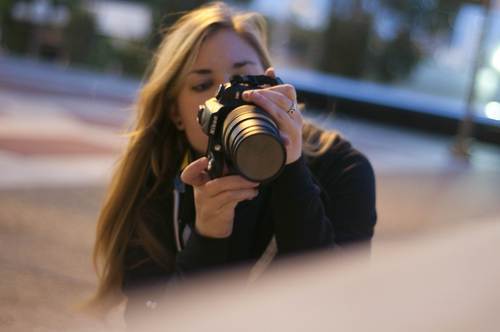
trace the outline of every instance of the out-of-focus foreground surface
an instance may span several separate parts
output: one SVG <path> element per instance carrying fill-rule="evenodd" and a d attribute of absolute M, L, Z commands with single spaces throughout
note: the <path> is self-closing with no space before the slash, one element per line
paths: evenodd
<path fill-rule="evenodd" d="M 299 261 L 287 262 L 270 271 L 261 279 L 249 285 L 242 285 L 240 275 L 222 281 L 216 276 L 207 282 L 189 286 L 165 297 L 152 312 L 142 312 L 137 320 L 132 320 L 129 324 L 133 331 L 290 331 L 398 331 L 419 332 L 497 331 L 499 326 L 500 289 L 497 285 L 500 278 L 500 265 L 496 262 L 499 249 L 500 224 L 491 220 L 483 220 L 475 224 L 464 224 L 451 230 L 429 233 L 418 238 L 378 243 L 368 264 L 364 250 L 352 250 L 340 255 L 319 255 L 315 257 L 305 257 Z"/>
<path fill-rule="evenodd" d="M 98 211 L 112 167 L 126 141 L 121 135 L 131 114 L 126 100 L 102 95 L 88 96 L 69 83 L 64 86 L 71 91 L 57 92 L 50 89 L 50 82 L 58 77 L 46 78 L 26 86 L 15 84 L 15 73 L 10 79 L 0 78 L 0 279 L 0 331 L 39 331 L 68 330 L 69 326 L 86 326 L 90 328 L 110 328 L 76 313 L 73 308 L 93 292 L 95 279 L 91 262 L 91 250 Z M 393 242 L 411 238 L 425 248 L 425 239 L 418 241 L 419 235 L 439 232 L 441 237 L 453 236 L 455 228 L 478 223 L 483 219 L 497 225 L 500 221 L 500 148 L 476 143 L 470 164 L 457 160 L 449 153 L 452 139 L 398 129 L 341 117 L 332 117 L 310 114 L 325 126 L 339 130 L 371 159 L 377 175 L 377 204 L 379 219 L 373 244 L 374 253 Z M 381 273 L 373 283 L 381 288 L 391 289 Z M 119 328 L 123 325 L 119 313 L 110 319 L 111 326 Z M 491 227 L 492 234 L 499 240 L 498 227 Z M 453 298 L 443 298 L 442 306 L 447 306 Z M 498 265 L 492 261 L 492 272 L 498 273 Z M 422 265 L 437 270 L 439 265 Z M 479 233 L 469 232 L 472 239 Z M 440 247 L 434 241 L 433 248 Z"/>

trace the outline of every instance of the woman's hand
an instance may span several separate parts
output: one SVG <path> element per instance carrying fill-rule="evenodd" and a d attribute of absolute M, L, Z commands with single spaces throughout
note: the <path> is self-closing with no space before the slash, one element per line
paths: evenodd
<path fill-rule="evenodd" d="M 193 186 L 196 212 L 196 219 L 195 223 L 196 231 L 201 235 L 214 238 L 224 238 L 230 236 L 233 229 L 234 211 L 237 204 L 242 201 L 246 200 L 250 200 L 256 197 L 258 193 L 256 187 L 260 184 L 249 181 L 240 176 L 235 175 L 218 178 L 211 180 L 205 170 L 208 165 L 208 160 L 205 156 L 188 165 L 181 174 L 181 178 L 184 183 Z"/>
<path fill-rule="evenodd" d="M 303 119 L 301 114 L 297 107 L 296 92 L 294 87 L 289 84 L 282 84 L 261 89 L 244 91 L 243 96 L 243 100 L 257 105 L 270 114 L 277 124 L 287 152 L 287 158 L 286 163 L 287 165 L 294 162 L 300 158 L 302 151 L 302 133 Z M 275 78 L 275 73 L 273 68 L 268 68 L 265 73 L 268 76 Z"/>

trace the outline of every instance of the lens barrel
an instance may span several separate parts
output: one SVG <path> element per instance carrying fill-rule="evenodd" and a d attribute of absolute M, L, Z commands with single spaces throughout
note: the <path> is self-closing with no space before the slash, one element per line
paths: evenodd
<path fill-rule="evenodd" d="M 286 159 L 286 150 L 283 144 L 276 124 L 268 114 L 254 105 L 242 105 L 231 111 L 226 118 L 223 125 L 222 140 L 226 154 L 233 163 L 233 166 L 244 176 L 250 180 L 258 182 L 266 182 L 277 176 L 284 166 Z"/>

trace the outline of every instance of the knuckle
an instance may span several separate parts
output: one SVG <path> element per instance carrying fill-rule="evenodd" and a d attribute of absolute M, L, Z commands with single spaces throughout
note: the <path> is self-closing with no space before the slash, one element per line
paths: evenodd
<path fill-rule="evenodd" d="M 213 190 L 214 187 L 217 187 L 220 182 L 219 178 L 215 179 L 214 179 L 207 182 L 204 187 L 205 187 L 206 190 Z"/>
<path fill-rule="evenodd" d="M 294 86 L 291 86 L 293 85 L 286 83 L 288 84 L 284 84 L 283 87 L 286 94 L 291 96 L 295 96 L 295 91 L 296 93 Z"/>

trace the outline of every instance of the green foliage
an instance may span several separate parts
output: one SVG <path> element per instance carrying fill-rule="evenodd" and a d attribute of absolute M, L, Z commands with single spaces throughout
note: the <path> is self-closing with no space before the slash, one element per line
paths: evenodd
<path fill-rule="evenodd" d="M 367 55 L 367 68 L 365 75 L 384 82 L 389 82 L 401 80 L 407 77 L 411 72 L 415 65 L 417 65 L 422 55 L 416 44 L 412 41 L 410 31 L 402 29 L 394 39 L 382 44 L 378 51 L 376 48 L 370 50 Z"/>
<path fill-rule="evenodd" d="M 184 13 L 208 2 L 207 0 L 127 0 L 149 6 L 153 15 L 151 35 L 143 40 L 125 41 L 117 41 L 99 34 L 94 16 L 83 8 L 84 1 L 79 0 L 51 0 L 51 5 L 65 5 L 70 12 L 70 20 L 62 32 L 62 43 L 57 51 L 56 60 L 69 62 L 70 65 L 120 73 L 133 76 L 142 76 L 151 57 L 152 50 L 156 48 L 161 39 L 163 29 L 171 25 Z M 23 55 L 39 55 L 39 51 L 33 47 L 38 27 L 26 22 L 19 22 L 12 19 L 11 12 L 14 5 L 22 0 L 0 0 L 0 24 L 2 33 L 1 46 L 12 53 Z M 251 0 L 234 0 L 235 3 L 246 3 Z M 24 0 L 24 2 L 31 2 L 35 0 Z"/>
<path fill-rule="evenodd" d="M 120 68 L 122 72 L 126 75 L 138 77 L 144 76 L 143 75 L 151 57 L 151 52 L 149 52 L 143 43 L 127 43 L 124 47 L 116 48 L 115 50 L 116 58 L 120 60 Z"/>
<path fill-rule="evenodd" d="M 0 28 L 2 33 L 1 36 L 0 45 L 4 48 L 14 53 L 22 54 L 28 52 L 31 32 L 31 27 L 28 23 L 14 21 L 11 16 L 11 10 L 17 0 L 2 0 L 0 3 Z"/>
<path fill-rule="evenodd" d="M 2 22 L 2 38 L 1 43 L 2 47 L 8 50 L 13 53 L 18 54 L 25 54 L 29 52 L 30 48 L 30 44 L 32 29 L 31 25 L 27 23 L 14 21 L 9 15 L 5 15 L 2 19 L 1 24 Z"/>
<path fill-rule="evenodd" d="M 145 0 L 144 2 L 148 3 L 152 10 L 153 16 L 151 32 L 153 31 L 147 46 L 151 49 L 155 49 L 159 44 L 163 35 L 164 29 L 170 27 L 180 16 L 188 11 L 200 6 L 208 2 L 207 0 L 172 0 L 168 1 L 158 0 Z"/>
<path fill-rule="evenodd" d="M 89 63 L 90 58 L 94 57 L 91 62 L 98 62 L 94 55 L 103 49 L 105 42 L 96 38 L 97 33 L 96 28 L 96 23 L 94 17 L 86 11 L 76 7 L 71 13 L 71 18 L 64 32 L 64 47 L 67 51 L 68 55 L 68 60 L 72 63 L 77 63 L 82 64 Z"/>
<path fill-rule="evenodd" d="M 350 17 L 340 17 L 334 13 L 331 14 L 329 24 L 324 34 L 324 50 L 322 58 L 318 65 L 318 69 L 340 75 L 355 78 L 363 77 L 388 82 L 401 80 L 410 75 L 413 69 L 424 55 L 413 37 L 416 31 L 429 37 L 438 33 L 450 33 L 455 18 L 461 6 L 466 3 L 483 3 L 487 1 L 441 0 L 432 1 L 420 0 L 410 0 L 406 1 L 394 0 L 379 0 L 380 4 L 389 9 L 403 22 L 395 33 L 395 37 L 389 40 L 383 39 L 374 32 L 372 13 L 363 12 L 362 6 L 353 6 L 354 12 Z"/>
<path fill-rule="evenodd" d="M 207 3 L 211 0 L 171 0 L 167 1 L 163 0 L 128 0 L 130 1 L 137 2 L 148 5 L 152 9 L 153 17 L 151 30 L 153 33 L 149 40 L 148 45 L 149 49 L 155 49 L 160 42 L 165 29 L 169 27 L 183 14 L 189 11 Z M 224 1 L 228 3 L 247 4 L 252 0 L 233 0 L 231 1 Z"/>
<path fill-rule="evenodd" d="M 364 71 L 364 62 L 367 51 L 369 38 L 372 27 L 372 17 L 366 13 L 357 17 L 355 20 L 332 16 L 329 25 L 325 32 L 327 38 L 325 38 L 325 49 L 320 64 L 320 69 L 324 71 L 334 73 L 343 76 L 355 78 L 361 77 Z"/>

